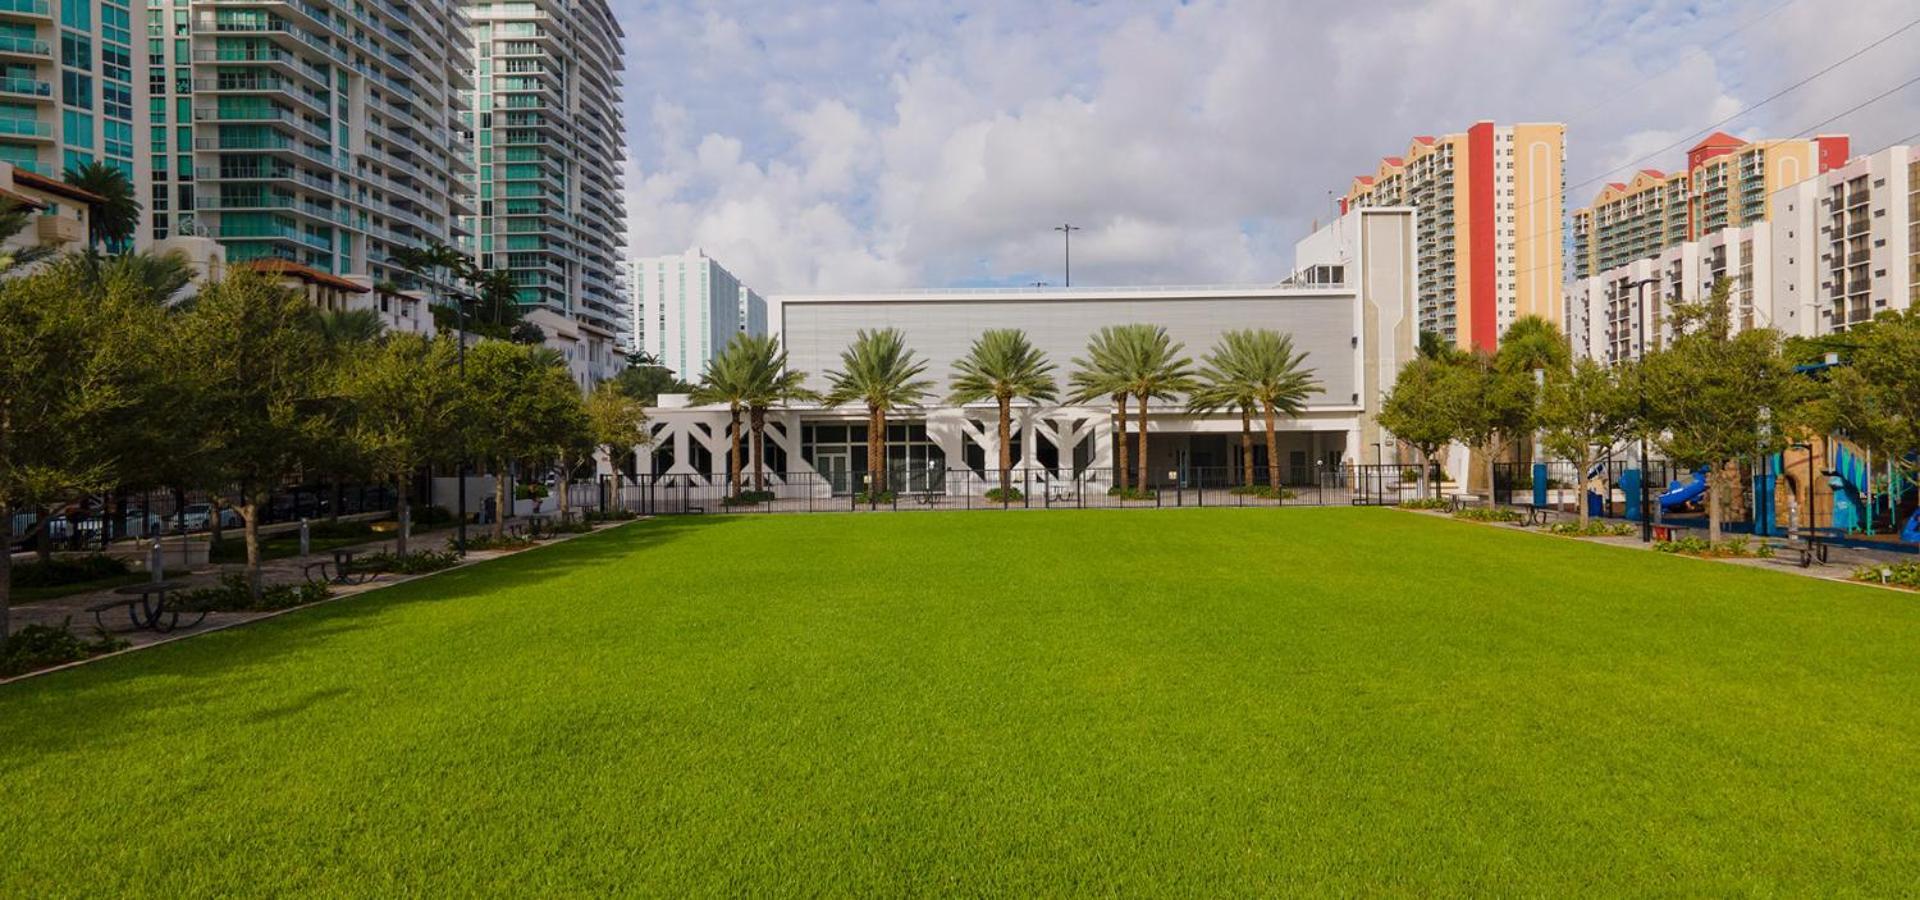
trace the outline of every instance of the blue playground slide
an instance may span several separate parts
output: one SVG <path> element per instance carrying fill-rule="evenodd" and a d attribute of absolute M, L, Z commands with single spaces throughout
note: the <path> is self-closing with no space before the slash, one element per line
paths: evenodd
<path fill-rule="evenodd" d="M 1587 472 L 1585 484 L 1586 488 L 1585 494 L 1589 515 L 1595 517 L 1600 517 L 1606 515 L 1606 507 L 1610 497 L 1611 489 L 1602 479 L 1601 490 L 1595 490 L 1594 481 L 1599 480 L 1607 468 L 1607 462 L 1595 463 Z"/>
<path fill-rule="evenodd" d="M 1693 481 L 1684 483 L 1677 481 L 1671 483 L 1668 490 L 1658 498 L 1663 511 L 1671 511 L 1677 508 L 1700 500 L 1707 493 L 1707 470 L 1703 468 L 1695 472 Z"/>
<path fill-rule="evenodd" d="M 1920 511 L 1916 511 L 1913 516 L 1909 518 L 1900 533 L 1901 540 L 1908 543 L 1920 543 Z"/>

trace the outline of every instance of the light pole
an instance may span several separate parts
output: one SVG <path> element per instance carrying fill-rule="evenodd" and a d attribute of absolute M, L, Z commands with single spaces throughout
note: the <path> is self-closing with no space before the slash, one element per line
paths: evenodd
<path fill-rule="evenodd" d="M 1064 248 L 1065 272 L 1064 287 L 1071 287 L 1071 234 L 1082 229 L 1071 224 L 1064 224 L 1053 229 L 1063 234 Z"/>

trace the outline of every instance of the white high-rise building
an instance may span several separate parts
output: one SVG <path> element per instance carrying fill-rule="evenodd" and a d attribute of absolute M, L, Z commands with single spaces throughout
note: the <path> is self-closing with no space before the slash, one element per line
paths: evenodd
<path fill-rule="evenodd" d="M 767 334 L 767 305 L 765 299 L 700 250 L 696 248 L 683 254 L 636 259 L 632 264 L 633 348 L 650 356 L 688 381 L 695 380 L 713 357 L 722 351 L 735 333 Z"/>

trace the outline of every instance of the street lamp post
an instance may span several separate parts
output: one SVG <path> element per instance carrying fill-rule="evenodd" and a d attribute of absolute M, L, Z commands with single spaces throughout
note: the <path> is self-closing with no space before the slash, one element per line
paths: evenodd
<path fill-rule="evenodd" d="M 1652 515 L 1648 488 L 1650 463 L 1648 453 L 1647 396 L 1644 376 L 1638 379 L 1638 395 L 1641 432 L 1639 436 L 1640 450 L 1640 506 L 1643 543 L 1650 543 L 1652 539 Z M 1644 361 L 1648 345 L 1648 336 L 1646 287 L 1658 283 L 1655 278 L 1644 278 L 1632 283 L 1640 295 L 1639 313 L 1640 337 L 1638 359 Z"/>
<path fill-rule="evenodd" d="M 1053 229 L 1063 233 L 1065 270 L 1064 287 L 1071 287 L 1071 234 L 1082 229 L 1071 224 L 1064 224 Z"/>

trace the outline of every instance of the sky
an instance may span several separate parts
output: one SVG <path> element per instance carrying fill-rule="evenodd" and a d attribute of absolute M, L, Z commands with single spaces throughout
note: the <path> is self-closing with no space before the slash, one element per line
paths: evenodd
<path fill-rule="evenodd" d="M 1920 0 L 1634 0 L 1431 0 L 1149 2 L 756 0 L 702 3 L 611 0 L 626 32 L 627 185 L 632 253 L 657 256 L 699 247 L 763 294 L 1062 282 L 1061 223 L 1072 223 L 1075 284 L 1210 284 L 1276 281 L 1291 272 L 1294 242 L 1328 218 L 1352 177 L 1403 151 L 1413 135 L 1461 132 L 1476 120 L 1566 122 L 1569 206 L 1585 206 L 1604 183 L 1643 167 L 1673 169 L 1711 125 L 1746 139 L 1849 132 L 1856 153 L 1920 138 L 1920 82 L 1920 9 Z M 1881 45 L 1796 88 L 1792 86 L 1891 34 Z"/>

